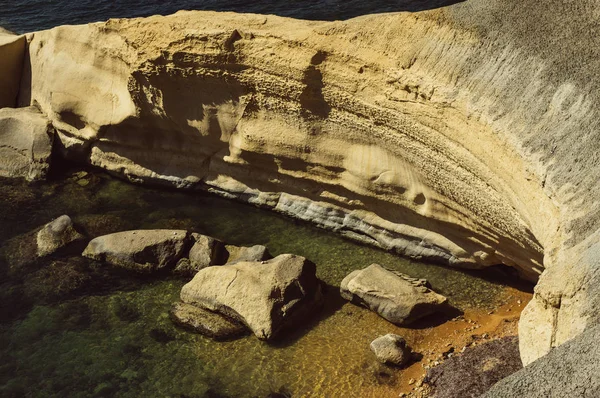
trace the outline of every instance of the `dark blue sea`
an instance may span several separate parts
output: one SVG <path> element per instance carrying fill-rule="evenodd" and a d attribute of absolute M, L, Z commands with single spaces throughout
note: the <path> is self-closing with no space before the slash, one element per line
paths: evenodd
<path fill-rule="evenodd" d="M 231 11 L 248 13 L 271 14 L 302 19 L 319 20 L 344 20 L 366 14 L 405 11 L 418 11 L 455 3 L 458 0 L 324 0 L 320 1 L 310 0 L 295 1 L 291 0 L 174 0 L 170 1 L 158 0 L 125 0 L 121 1 L 109 0 L 0 0 L 0 26 L 17 33 L 22 33 L 46 29 L 65 24 L 78 24 L 101 21 L 111 18 L 140 17 L 159 14 L 168 15 L 180 10 L 198 10 Z"/>

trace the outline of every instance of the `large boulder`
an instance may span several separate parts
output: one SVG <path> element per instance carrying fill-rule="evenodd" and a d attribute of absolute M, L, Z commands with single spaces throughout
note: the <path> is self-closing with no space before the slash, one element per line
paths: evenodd
<path fill-rule="evenodd" d="M 239 321 L 248 326 L 257 337 L 264 340 L 272 340 L 284 329 L 295 325 L 306 318 L 322 300 L 321 283 L 316 277 L 316 268 L 314 264 L 302 257 L 289 254 L 283 254 L 271 260 L 262 262 L 241 262 L 223 267 L 209 267 L 198 272 L 192 281 L 185 285 L 181 292 L 181 300 L 186 303 L 202 307 Z"/>
<path fill-rule="evenodd" d="M 9 107 L 13 107 L 16 105 L 22 73 L 26 44 L 25 36 L 17 36 L 6 30 L 0 28 L 0 108 Z"/>
<path fill-rule="evenodd" d="M 25 178 L 31 181 L 45 178 L 49 170 L 53 139 L 53 130 L 47 118 L 35 107 L 13 109 L 9 108 L 0 109 L 0 176 Z"/>
<path fill-rule="evenodd" d="M 353 271 L 341 283 L 340 292 L 343 298 L 371 309 L 387 320 L 398 325 L 407 324 L 441 309 L 446 304 L 447 300 L 444 296 L 438 294 L 429 289 L 425 280 L 413 278 L 398 272 L 388 270 L 377 264 L 373 264 L 365 269 Z"/>
<path fill-rule="evenodd" d="M 238 322 L 229 319 L 219 314 L 207 310 L 194 305 L 178 302 L 173 305 L 169 314 L 172 321 L 176 324 L 184 328 L 207 336 L 217 340 L 223 340 L 230 339 L 241 336 L 248 332 L 247 328 Z"/>
<path fill-rule="evenodd" d="M 403 366 L 410 360 L 411 354 L 411 349 L 407 345 L 405 340 L 401 336 L 393 334 L 387 334 L 387 335 L 379 337 L 370 343 L 370 348 L 376 356 L 379 361 L 385 364 L 389 364 L 397 366 Z"/>
<path fill-rule="evenodd" d="M 106 262 L 129 269 L 142 272 L 152 272 L 174 267 L 178 261 L 186 255 L 191 243 L 190 234 L 183 230 L 135 230 L 110 234 L 92 239 L 82 254 L 86 257 Z"/>

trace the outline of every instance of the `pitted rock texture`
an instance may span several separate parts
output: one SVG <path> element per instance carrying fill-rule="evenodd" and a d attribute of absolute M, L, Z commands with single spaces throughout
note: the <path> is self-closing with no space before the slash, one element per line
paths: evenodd
<path fill-rule="evenodd" d="M 408 15 L 361 19 L 353 22 L 306 22 L 268 16 L 182 12 L 174 16 L 106 22 L 75 27 L 61 27 L 29 36 L 32 82 L 30 92 L 21 93 L 48 114 L 57 129 L 63 151 L 69 158 L 82 160 L 138 182 L 150 182 L 186 188 L 200 188 L 253 203 L 333 230 L 354 239 L 417 258 L 472 268 L 501 263 L 516 266 L 526 278 L 536 279 L 542 269 L 542 246 L 534 233 L 527 202 L 535 199 L 544 213 L 552 211 L 538 191 L 521 189 L 528 174 L 517 153 L 484 124 L 470 119 L 457 102 L 460 93 L 445 79 L 426 76 L 437 71 L 410 64 L 417 51 L 428 51 L 432 57 L 441 56 L 437 50 L 423 44 L 474 40 L 471 34 L 443 30 L 427 38 L 426 34 L 437 24 L 434 20 L 419 21 Z M 92 90 L 96 94 L 88 101 L 77 100 Z M 463 56 L 450 59 L 459 64 L 466 61 Z M 383 30 L 382 26 L 399 26 L 393 31 Z"/>
<path fill-rule="evenodd" d="M 136 182 L 148 182 L 203 189 L 309 221 L 354 239 L 418 258 L 473 268 L 502 263 L 516 267 L 524 277 L 534 280 L 543 272 L 534 299 L 521 319 L 520 338 L 522 358 L 528 363 L 600 321 L 600 235 L 600 192 L 597 146 L 600 123 L 598 115 L 600 50 L 596 37 L 600 5 L 595 1 L 471 0 L 437 10 L 367 16 L 339 22 L 307 22 L 269 16 L 184 11 L 172 16 L 63 27 L 27 35 L 28 46 L 18 102 L 20 106 L 37 104 L 58 131 L 59 148 L 69 158 L 101 167 Z"/>
<path fill-rule="evenodd" d="M 429 289 L 425 280 L 412 278 L 404 274 L 388 270 L 377 264 L 371 264 L 368 268 L 351 272 L 341 283 L 340 294 L 345 299 L 364 306 L 370 309 L 389 321 L 397 325 L 408 324 L 420 318 L 431 314 L 444 308 L 447 301 L 446 297 L 440 295 Z"/>

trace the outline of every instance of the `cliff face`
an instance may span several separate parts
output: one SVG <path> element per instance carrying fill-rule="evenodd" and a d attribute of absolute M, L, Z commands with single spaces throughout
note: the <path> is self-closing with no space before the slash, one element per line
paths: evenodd
<path fill-rule="evenodd" d="M 598 319 L 595 288 L 598 205 L 594 200 L 599 163 L 594 149 L 598 128 L 594 88 L 598 78 L 581 67 L 572 75 L 568 59 L 581 55 L 588 47 L 577 45 L 578 34 L 542 43 L 525 35 L 527 23 L 536 24 L 532 34 L 559 34 L 561 26 L 593 24 L 593 17 L 576 21 L 549 16 L 546 7 L 509 1 L 497 2 L 472 1 L 436 11 L 368 16 L 344 22 L 309 22 L 266 16 L 184 11 L 174 15 L 59 28 L 30 34 L 19 100 L 20 106 L 35 105 L 51 120 L 64 154 L 137 182 L 166 184 L 182 188 L 203 189 L 255 204 L 320 225 L 354 239 L 419 258 L 472 268 L 502 263 L 516 267 L 522 276 L 534 280 L 545 270 L 521 323 L 522 359 L 527 363 L 572 337 Z M 553 13 L 565 6 L 553 1 Z M 569 51 L 561 49 L 571 40 Z"/>

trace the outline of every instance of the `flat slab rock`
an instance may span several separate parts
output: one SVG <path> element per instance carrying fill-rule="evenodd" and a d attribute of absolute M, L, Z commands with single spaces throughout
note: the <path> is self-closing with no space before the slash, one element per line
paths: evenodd
<path fill-rule="evenodd" d="M 144 272 L 157 271 L 174 267 L 180 259 L 186 255 L 192 242 L 189 233 L 184 230 L 135 230 L 115 233 L 98 237 L 92 240 L 84 250 L 83 256 L 106 262 L 129 269 Z"/>
<path fill-rule="evenodd" d="M 248 329 L 240 323 L 230 320 L 221 315 L 193 305 L 179 302 L 173 305 L 170 311 L 170 317 L 173 322 L 178 325 L 194 332 L 202 334 L 217 340 L 226 340 L 238 337 L 248 333 Z"/>
<path fill-rule="evenodd" d="M 192 304 L 224 315 L 247 325 L 257 337 L 264 340 L 274 339 L 284 329 L 297 325 L 305 320 L 313 313 L 316 306 L 320 305 L 322 300 L 321 283 L 316 277 L 316 268 L 314 264 L 302 257 L 289 254 L 284 254 L 268 261 L 256 262 L 240 262 L 226 266 L 205 268 L 198 272 L 191 282 L 182 287 L 181 300 L 185 303 Z"/>
<path fill-rule="evenodd" d="M 365 306 L 389 321 L 398 325 L 407 324 L 439 310 L 447 303 L 447 299 L 428 288 L 426 280 L 413 278 L 401 273 L 388 270 L 377 264 L 373 264 L 362 270 L 353 271 L 341 282 L 340 291 L 342 297 L 357 304 Z"/>

